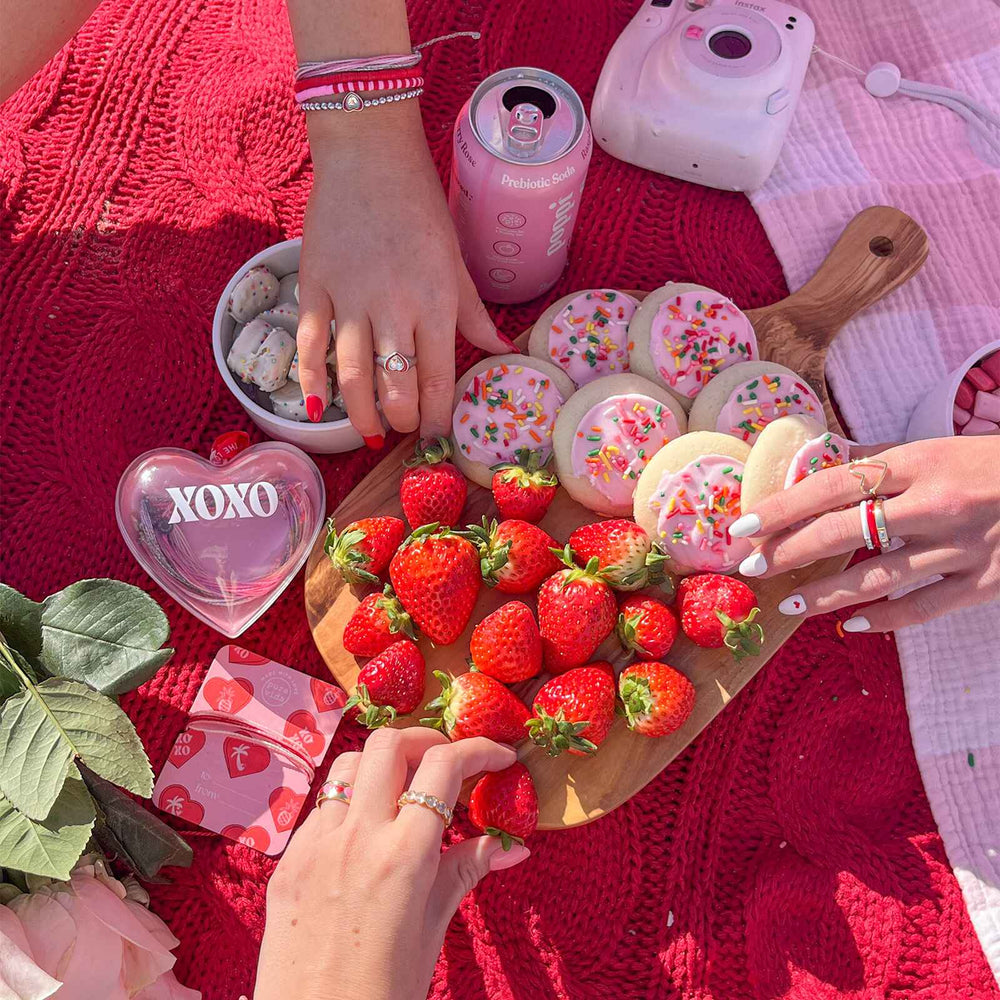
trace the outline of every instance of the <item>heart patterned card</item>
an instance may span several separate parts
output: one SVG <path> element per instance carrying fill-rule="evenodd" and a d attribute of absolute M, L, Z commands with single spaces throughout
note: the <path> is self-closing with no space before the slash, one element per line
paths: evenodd
<path fill-rule="evenodd" d="M 346 695 L 335 685 L 307 675 L 235 645 L 224 646 L 216 656 L 193 703 L 186 728 L 178 736 L 157 781 L 152 800 L 161 810 L 273 856 L 281 853 L 286 846 L 312 784 L 316 768 L 322 763 L 342 716 Z"/>

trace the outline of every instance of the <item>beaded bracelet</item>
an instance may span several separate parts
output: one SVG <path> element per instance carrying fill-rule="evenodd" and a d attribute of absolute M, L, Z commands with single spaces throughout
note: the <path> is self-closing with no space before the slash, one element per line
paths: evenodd
<path fill-rule="evenodd" d="M 365 99 L 356 93 L 346 93 L 342 99 L 335 101 L 307 100 L 300 103 L 299 108 L 304 111 L 331 110 L 343 111 L 349 113 L 373 106 L 385 104 L 419 97 L 423 92 L 423 87 L 385 95 L 381 97 Z"/>

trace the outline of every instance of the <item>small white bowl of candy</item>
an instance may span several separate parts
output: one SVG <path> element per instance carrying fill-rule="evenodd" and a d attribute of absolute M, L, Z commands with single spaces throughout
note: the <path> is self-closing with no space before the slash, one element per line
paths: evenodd
<path fill-rule="evenodd" d="M 213 352 L 222 379 L 255 424 L 270 437 L 292 443 L 311 453 L 336 453 L 360 447 L 364 442 L 345 414 L 336 381 L 335 360 L 332 350 L 328 356 L 328 382 L 327 405 L 321 421 L 315 424 L 308 419 L 297 373 L 298 365 L 295 338 L 298 322 L 298 271 L 302 240 L 292 239 L 269 247 L 250 258 L 232 277 L 221 296 L 213 319 Z"/>

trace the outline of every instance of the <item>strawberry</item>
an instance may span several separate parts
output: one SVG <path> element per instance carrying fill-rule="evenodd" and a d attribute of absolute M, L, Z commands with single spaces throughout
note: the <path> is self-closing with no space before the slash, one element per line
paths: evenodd
<path fill-rule="evenodd" d="M 545 578 L 558 570 L 561 564 L 552 549 L 558 549 L 557 543 L 542 529 L 525 521 L 516 519 L 504 521 L 498 525 L 496 520 L 490 521 L 484 515 L 482 525 L 468 525 L 467 535 L 479 549 L 482 575 L 485 583 L 504 593 L 518 594 L 533 592 Z"/>
<path fill-rule="evenodd" d="M 506 852 L 514 842 L 522 844 L 525 838 L 536 830 L 539 810 L 537 794 L 530 773 L 524 764 L 517 762 L 500 771 L 487 773 L 476 783 L 470 795 L 468 808 L 470 821 L 481 831 L 491 836 L 499 837 Z"/>
<path fill-rule="evenodd" d="M 707 573 L 686 577 L 678 588 L 677 605 L 682 630 L 696 645 L 707 648 L 727 647 L 738 661 L 746 656 L 759 654 L 764 637 L 762 626 L 754 620 L 759 611 L 753 591 L 743 582 L 720 574 Z"/>
<path fill-rule="evenodd" d="M 328 533 L 323 548 L 348 584 L 381 583 L 380 578 L 388 566 L 389 562 L 405 535 L 405 526 L 399 518 L 388 516 L 376 516 L 353 521 L 338 535 L 332 517 L 327 523 Z"/>
<path fill-rule="evenodd" d="M 358 707 L 358 722 L 371 730 L 393 722 L 397 716 L 411 713 L 419 704 L 424 692 L 425 665 L 423 656 L 415 643 L 408 639 L 400 639 L 364 665 L 359 672 L 354 695 L 346 702 L 345 709 Z"/>
<path fill-rule="evenodd" d="M 672 609 L 657 599 L 643 595 L 630 595 L 621 602 L 616 630 L 624 650 L 635 651 L 640 660 L 657 660 L 666 655 L 675 640 L 678 630 L 678 620 Z"/>
<path fill-rule="evenodd" d="M 442 672 L 433 671 L 442 688 L 441 695 L 426 705 L 427 710 L 441 713 L 440 717 L 421 719 L 421 724 L 440 729 L 453 741 L 483 735 L 495 741 L 512 745 L 525 738 L 525 725 L 530 714 L 524 703 L 496 679 L 478 671 L 471 671 L 452 679 Z"/>
<path fill-rule="evenodd" d="M 464 538 L 434 524 L 428 524 L 414 531 L 404 542 L 390 563 L 389 576 L 399 600 L 423 633 L 434 643 L 441 645 L 453 643 L 462 633 L 470 617 L 476 601 L 480 585 L 479 561 L 474 546 Z"/>
<path fill-rule="evenodd" d="M 607 735 L 615 715 L 616 692 L 613 674 L 600 666 L 592 665 L 572 669 L 546 682 L 534 697 L 532 718 L 526 723 L 532 741 L 545 748 L 549 756 L 557 756 L 564 751 L 580 756 L 594 753 Z"/>
<path fill-rule="evenodd" d="M 542 665 L 542 648 L 540 632 L 531 609 L 521 601 L 510 601 L 489 615 L 476 625 L 471 636 L 470 650 L 474 667 L 507 685 L 531 678 L 539 673 Z"/>
<path fill-rule="evenodd" d="M 386 584 L 383 592 L 370 594 L 363 599 L 346 624 L 343 635 L 343 645 L 346 651 L 358 656 L 376 656 L 403 637 L 416 638 L 415 631 L 411 617 L 405 611 L 395 595 L 390 584 Z"/>
<path fill-rule="evenodd" d="M 450 439 L 439 437 L 422 439 L 417 443 L 414 456 L 404 463 L 407 467 L 400 482 L 400 500 L 403 511 L 412 529 L 434 522 L 450 526 L 460 524 L 467 497 L 467 482 L 459 469 L 447 460 L 453 454 Z"/>
<path fill-rule="evenodd" d="M 540 468 L 541 453 L 524 448 L 516 451 L 517 463 L 506 463 L 492 466 L 493 476 L 491 487 L 496 506 L 502 519 L 519 519 L 534 524 L 540 521 L 547 511 L 557 491 L 558 481 L 553 473 Z"/>
<path fill-rule="evenodd" d="M 613 629 L 617 619 L 617 608 L 613 592 L 600 576 L 596 557 L 591 559 L 585 569 L 574 566 L 572 553 L 567 545 L 564 557 L 569 567 L 554 574 L 544 581 L 539 589 L 537 602 L 539 627 L 542 637 L 544 666 L 552 673 L 557 674 L 586 662 Z"/>
<path fill-rule="evenodd" d="M 583 566 L 592 558 L 597 558 L 599 567 L 604 573 L 604 579 L 616 590 L 633 591 L 647 586 L 662 585 L 672 597 L 673 580 L 664 570 L 665 557 L 653 544 L 644 530 L 635 522 L 625 519 L 611 519 L 583 525 L 570 535 L 569 544 Z"/>
<path fill-rule="evenodd" d="M 688 678 L 667 664 L 643 661 L 635 663 L 626 668 L 619 679 L 619 687 L 628 726 L 634 731 L 650 737 L 665 736 L 679 729 L 691 714 L 695 700 L 695 689 Z"/>

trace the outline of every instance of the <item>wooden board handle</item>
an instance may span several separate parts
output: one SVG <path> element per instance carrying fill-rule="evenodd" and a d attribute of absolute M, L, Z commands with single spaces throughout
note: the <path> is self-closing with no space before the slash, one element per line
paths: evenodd
<path fill-rule="evenodd" d="M 813 277 L 804 285 L 780 304 L 781 311 L 798 329 L 800 336 L 809 340 L 815 349 L 828 346 L 839 329 L 852 317 L 907 280 L 921 268 L 928 254 L 928 237 L 922 227 L 906 214 L 890 206 L 873 206 L 862 211 L 849 223 Z"/>

